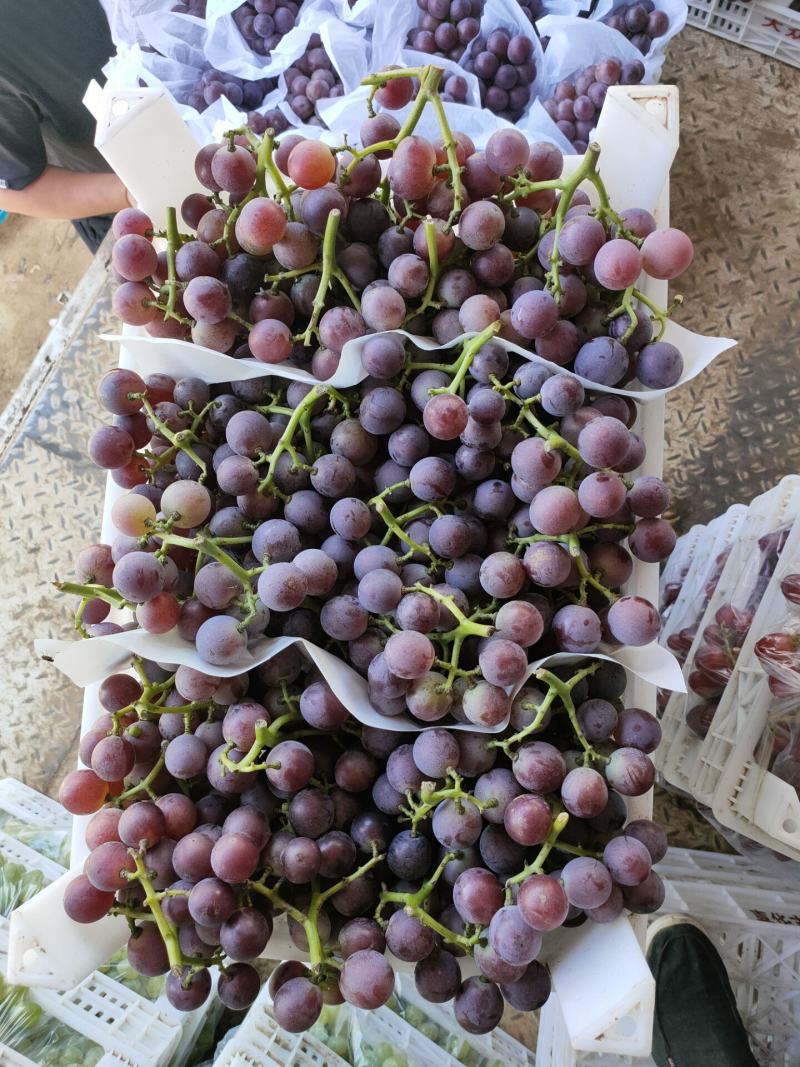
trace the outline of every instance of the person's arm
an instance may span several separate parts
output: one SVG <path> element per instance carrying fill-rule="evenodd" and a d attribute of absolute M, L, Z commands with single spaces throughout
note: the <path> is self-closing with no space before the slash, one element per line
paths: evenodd
<path fill-rule="evenodd" d="M 78 173 L 48 165 L 39 177 L 21 189 L 0 188 L 0 210 L 30 216 L 63 219 L 76 219 L 116 212 L 130 205 L 125 186 L 114 173 Z"/>

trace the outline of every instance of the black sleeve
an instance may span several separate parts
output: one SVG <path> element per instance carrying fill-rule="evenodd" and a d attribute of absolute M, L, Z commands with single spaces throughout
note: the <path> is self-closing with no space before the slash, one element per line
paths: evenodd
<path fill-rule="evenodd" d="M 47 157 L 40 127 L 40 117 L 37 108 L 31 98 L 14 91 L 0 82 L 0 188 L 22 190 L 42 174 L 47 165 Z"/>

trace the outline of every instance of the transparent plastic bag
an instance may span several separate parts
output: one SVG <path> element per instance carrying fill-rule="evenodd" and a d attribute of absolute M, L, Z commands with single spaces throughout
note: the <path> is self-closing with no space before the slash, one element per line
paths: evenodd
<path fill-rule="evenodd" d="M 720 701 L 732 674 L 756 613 L 774 572 L 790 531 L 790 525 L 765 532 L 759 537 L 753 550 L 743 559 L 736 557 L 731 562 L 741 568 L 732 585 L 726 582 L 727 594 L 722 602 L 717 606 L 712 620 L 706 622 L 687 664 L 686 677 L 688 693 L 685 711 L 686 725 L 700 738 L 706 737 Z"/>
<path fill-rule="evenodd" d="M 98 969 L 103 974 L 148 1000 L 155 1001 L 163 993 L 165 980 L 163 976 L 147 977 L 136 971 L 128 962 L 126 949 L 122 949 Z"/>
<path fill-rule="evenodd" d="M 207 35 L 206 25 L 203 20 L 167 9 L 151 11 L 141 14 L 137 20 L 138 27 L 147 47 L 152 48 L 165 59 L 184 66 L 202 69 L 208 65 L 205 54 L 205 47 Z"/>
<path fill-rule="evenodd" d="M 650 48 L 641 58 L 645 66 L 647 84 L 659 81 L 669 42 L 685 27 L 688 10 L 685 0 L 655 0 L 655 10 L 664 13 L 669 21 L 667 32 L 653 39 Z M 601 0 L 589 19 L 604 22 L 619 9 L 632 6 L 635 0 Z"/>
<path fill-rule="evenodd" d="M 108 20 L 112 40 L 116 46 L 129 46 L 136 43 L 144 43 L 138 21 L 140 17 L 159 11 L 168 10 L 175 0 L 99 0 Z"/>
<path fill-rule="evenodd" d="M 676 603 L 684 583 L 693 565 L 698 544 L 707 533 L 707 528 L 698 525 L 679 538 L 670 557 L 662 568 L 659 580 L 659 610 L 662 621 L 662 627 L 670 615 L 672 607 Z"/>
<path fill-rule="evenodd" d="M 70 832 L 67 828 L 50 828 L 31 825 L 0 809 L 0 831 L 8 835 L 48 859 L 65 867 L 69 866 Z"/>
<path fill-rule="evenodd" d="M 0 913 L 4 918 L 8 918 L 13 910 L 29 899 L 36 895 L 45 885 L 47 881 L 41 871 L 29 868 L 0 856 Z"/>
<path fill-rule="evenodd" d="M 221 137 L 224 131 L 243 125 L 247 114 L 233 105 L 224 95 L 201 112 L 185 103 L 207 65 L 193 66 L 184 64 L 155 52 L 144 51 L 138 44 L 129 48 L 121 49 L 103 69 L 110 88 L 124 90 L 145 86 L 162 89 L 169 95 L 182 119 L 190 130 L 199 146 Z M 260 110 L 267 111 L 276 106 L 281 95 L 277 88 L 264 97 Z"/>
<path fill-rule="evenodd" d="M 251 81 L 264 77 L 275 77 L 290 64 L 296 38 L 302 36 L 296 27 L 283 37 L 280 43 L 267 57 L 252 51 L 233 19 L 233 13 L 241 6 L 242 0 L 208 0 L 206 11 L 206 30 L 205 55 L 208 62 L 217 69 Z"/>
<path fill-rule="evenodd" d="M 8 1046 L 34 1062 L 40 1067 L 94 1067 L 104 1054 L 103 1048 L 65 1024 L 49 1016 L 33 1000 L 28 990 L 23 987 L 9 985 L 0 976 L 0 1044 Z"/>
<path fill-rule="evenodd" d="M 548 15 L 536 25 L 541 36 L 549 38 L 544 54 L 544 63 L 539 82 L 539 95 L 544 99 L 549 98 L 560 81 L 571 78 L 589 66 L 606 57 L 612 57 L 622 61 L 643 60 L 639 50 L 617 31 L 595 20 L 568 16 Z"/>
<path fill-rule="evenodd" d="M 642 61 L 641 52 L 619 32 L 600 22 L 568 16 L 547 16 L 536 25 L 545 42 L 544 63 L 537 81 L 537 102 L 550 121 L 552 127 L 569 146 L 569 153 L 582 152 L 594 136 L 594 130 L 600 117 L 604 96 L 598 101 L 593 97 L 594 85 L 578 90 L 589 113 L 573 114 L 572 101 L 555 97 L 556 88 L 563 82 L 574 83 L 582 72 L 606 59 L 617 59 L 623 69 L 625 65 Z M 653 80 L 645 75 L 640 81 L 647 83 Z M 561 114 L 562 106 L 567 108 L 567 114 Z"/>
<path fill-rule="evenodd" d="M 464 1067 L 495 1067 L 494 1063 L 474 1048 L 465 1032 L 458 1027 L 454 1019 L 452 1027 L 446 1028 L 438 1022 L 419 1004 L 410 1002 L 399 992 L 392 997 L 387 1006 L 393 1010 L 413 1029 L 420 1033 L 446 1052 Z"/>
<path fill-rule="evenodd" d="M 767 724 L 756 754 L 759 764 L 790 785 L 800 794 L 800 560 L 797 565 L 780 579 L 781 596 L 776 598 L 769 618 L 764 620 L 760 628 L 763 632 L 753 645 L 753 656 L 766 676 L 770 697 Z"/>
<path fill-rule="evenodd" d="M 381 0 L 324 0 L 338 18 L 342 21 L 355 26 L 368 28 L 374 25 L 377 13 L 381 4 Z"/>
<path fill-rule="evenodd" d="M 352 1047 L 352 1026 L 351 1009 L 346 1004 L 337 1006 L 324 1006 L 319 1019 L 308 1033 L 315 1038 L 329 1049 L 333 1053 L 350 1064 L 354 1062 Z"/>
<path fill-rule="evenodd" d="M 431 62 L 444 68 L 447 72 L 461 76 L 467 82 L 467 94 L 464 103 L 477 107 L 481 105 L 479 80 L 465 68 L 464 63 L 475 54 L 475 40 L 484 39 L 495 29 L 504 29 L 513 35 L 527 36 L 533 43 L 532 61 L 536 64 L 537 75 L 530 87 L 531 93 L 530 101 L 523 116 L 522 122 L 542 89 L 541 76 L 544 57 L 539 39 L 529 19 L 515 0 L 486 0 L 480 25 L 480 37 L 469 42 L 461 60 L 457 62 L 441 55 L 431 55 L 414 50 L 408 43 L 409 34 L 418 24 L 422 13 L 416 0 L 399 0 L 395 3 L 379 4 L 373 32 L 373 67 L 377 70 L 392 64 L 407 66 L 423 66 Z M 506 124 L 504 119 L 487 112 L 500 126 Z"/>
<path fill-rule="evenodd" d="M 335 115 L 343 99 L 356 91 L 369 72 L 369 51 L 365 38 L 365 32 L 329 16 L 314 24 L 302 23 L 287 35 L 273 53 L 280 67 L 276 90 L 266 98 L 263 105 L 256 110 L 263 114 L 270 109 L 278 108 L 293 128 L 312 138 L 320 137 L 320 125 L 305 125 L 290 105 L 285 72 L 306 52 L 313 35 L 317 34 L 343 89 L 343 95 L 324 98 L 316 102 L 316 115 L 323 124 L 329 125 L 329 114 Z M 346 132 L 351 133 L 353 128 L 348 127 Z M 335 138 L 330 143 L 337 143 Z"/>

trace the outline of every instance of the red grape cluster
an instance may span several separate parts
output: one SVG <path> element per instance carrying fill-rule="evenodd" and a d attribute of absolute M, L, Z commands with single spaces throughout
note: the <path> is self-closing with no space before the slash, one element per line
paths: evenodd
<path fill-rule="evenodd" d="M 543 102 L 543 106 L 563 134 L 572 144 L 576 152 L 586 152 L 591 133 L 596 124 L 609 87 L 618 84 L 640 84 L 645 74 L 644 66 L 639 60 L 621 61 L 613 57 L 608 57 L 581 71 L 572 77 L 559 82 L 554 91 L 553 97 Z"/>
<path fill-rule="evenodd" d="M 409 32 L 407 42 L 410 48 L 431 55 L 442 55 L 457 62 L 461 60 L 470 42 L 479 35 L 485 0 L 417 0 L 421 13 L 418 25 Z"/>
<path fill-rule="evenodd" d="M 295 27 L 304 0 L 253 0 L 242 4 L 232 12 L 232 17 L 239 31 L 251 50 L 262 56 L 268 56 L 287 33 Z"/>
<path fill-rule="evenodd" d="M 693 606 L 694 621 L 669 636 L 667 640 L 667 646 L 674 654 L 679 663 L 683 666 L 691 649 L 697 630 L 699 621 L 712 597 L 731 551 L 732 546 L 728 545 L 715 558 L 704 585 L 701 600 Z"/>
<path fill-rule="evenodd" d="M 604 23 L 619 31 L 635 45 L 643 55 L 648 54 L 655 39 L 662 36 L 668 32 L 670 24 L 668 15 L 663 11 L 656 9 L 653 0 L 636 0 L 636 2 L 620 4 L 613 12 L 603 19 Z"/>
<path fill-rule="evenodd" d="M 598 150 L 593 146 L 570 179 L 561 179 L 561 153 L 546 142 L 530 145 L 520 131 L 505 129 L 490 136 L 485 152 L 477 152 L 467 135 L 451 132 L 443 117 L 442 138 L 435 143 L 415 134 L 399 137 L 400 125 L 388 110 L 367 117 L 360 130 L 363 148 L 332 148 L 290 133 L 276 145 L 269 130 L 261 141 L 249 131 L 232 132 L 224 143 L 203 147 L 195 163 L 199 181 L 216 199 L 193 193 L 182 205 L 182 216 L 197 238 L 167 229 L 169 252 L 155 253 L 148 219 L 136 210 L 122 213 L 115 222 L 114 268 L 123 282 L 115 294 L 114 307 L 125 323 L 143 326 L 154 336 L 188 338 L 213 349 L 268 362 L 310 367 L 321 380 L 332 375 L 347 341 L 402 327 L 445 343 L 495 325 L 498 336 L 605 387 L 625 384 L 635 378 L 647 388 L 668 388 L 680 379 L 684 361 L 677 347 L 660 339 L 668 313 L 656 307 L 637 286 L 640 273 L 669 280 L 686 270 L 693 256 L 692 241 L 679 229 L 658 230 L 650 212 L 633 208 L 619 214 L 610 207 L 597 170 Z M 415 86 L 402 71 L 369 78 L 382 108 L 399 108 L 408 102 Z M 435 97 L 442 72 L 427 67 L 417 90 L 426 100 Z M 579 185 L 584 178 L 600 190 L 601 207 L 593 209 Z M 391 156 L 385 178 L 379 162 L 383 156 Z M 267 174 L 279 195 L 266 194 Z"/>
<path fill-rule="evenodd" d="M 800 675 L 800 662 L 796 654 L 799 644 L 792 624 L 794 619 L 786 619 L 786 624 L 784 630 L 767 633 L 756 642 L 754 649 L 757 658 L 769 676 L 770 691 L 777 697 L 794 696 L 799 691 L 794 675 Z M 792 608 L 800 603 L 800 575 L 788 574 L 781 580 L 781 590 L 786 601 Z"/>
<path fill-rule="evenodd" d="M 97 547 L 79 565 L 79 577 L 93 584 L 74 589 L 90 599 L 90 634 L 108 632 L 108 606 L 132 608 L 140 627 L 157 635 L 177 627 L 208 665 L 229 667 L 242 662 L 249 640 L 268 634 L 302 636 L 318 645 L 339 641 L 342 657 L 368 677 L 371 702 L 389 718 L 405 710 L 424 723 L 448 716 L 493 727 L 509 717 L 508 689 L 522 682 L 532 659 L 554 651 L 591 653 L 605 641 L 644 646 L 659 634 L 659 614 L 646 600 L 618 593 L 631 576 L 633 556 L 650 563 L 667 559 L 675 543 L 674 530 L 660 515 L 670 503 L 668 489 L 657 477 L 625 478 L 644 461 L 644 443 L 631 429 L 636 407 L 618 397 L 588 396 L 576 380 L 525 362 L 510 364 L 506 351 L 479 334 L 450 365 L 415 362 L 394 337 L 374 339 L 363 354 L 373 379 L 346 391 L 264 378 L 211 388 L 198 379 L 142 378 L 128 369 L 111 371 L 100 382 L 100 398 L 117 423 L 97 429 L 89 441 L 89 456 L 130 493 L 114 502 L 111 518 L 118 533 L 95 574 Z"/>
<path fill-rule="evenodd" d="M 514 34 L 499 28 L 488 34 L 486 38 L 480 37 L 476 39 L 464 64 L 464 68 L 478 76 L 481 93 L 481 102 L 488 110 L 511 121 L 519 119 L 530 103 L 532 85 L 537 75 L 537 68 L 533 57 L 534 47 L 532 39 L 522 34 Z"/>
<path fill-rule="evenodd" d="M 276 81 L 270 78 L 248 81 L 231 74 L 209 68 L 200 75 L 197 81 L 188 92 L 179 94 L 179 100 L 201 112 L 224 96 L 236 107 L 251 111 L 261 106 L 265 96 L 276 87 Z M 288 124 L 280 113 L 276 112 L 273 117 L 279 122 L 278 129 L 285 129 Z M 283 126 L 279 126 L 282 118 Z"/>
<path fill-rule="evenodd" d="M 310 38 L 305 52 L 285 72 L 284 76 L 287 87 L 287 99 L 292 110 L 301 121 L 313 125 L 324 125 L 315 113 L 317 101 L 344 95 L 344 87 L 318 35 L 314 34 Z"/>
<path fill-rule="evenodd" d="M 336 699 L 323 677 L 291 647 L 261 667 L 226 680 L 183 666 L 173 672 L 137 658 L 132 674 L 111 674 L 99 688 L 102 711 L 80 743 L 84 768 L 66 776 L 59 797 L 69 812 L 92 816 L 85 831 L 90 854 L 63 896 L 66 914 L 76 922 L 91 923 L 112 912 L 130 919 L 127 959 L 144 976 L 166 975 L 166 996 L 178 1010 L 194 1010 L 206 1000 L 211 986 L 209 966 L 220 965 L 219 996 L 231 1010 L 244 1010 L 255 1000 L 261 980 L 252 962 L 268 948 L 275 922 L 285 922 L 293 944 L 309 955 L 309 963 L 283 963 L 271 980 L 276 1020 L 291 1032 L 312 1027 L 325 1003 L 348 1002 L 364 1010 L 386 1003 L 394 988 L 393 961 L 412 963 L 420 995 L 438 1003 L 452 1000 L 456 1019 L 469 1033 L 487 1033 L 498 1024 L 506 1002 L 525 1012 L 541 1007 L 550 993 L 549 973 L 538 959 L 545 935 L 563 925 L 611 922 L 626 910 L 644 914 L 660 908 L 665 890 L 651 866 L 666 854 L 665 833 L 651 820 L 627 821 L 625 798 L 644 794 L 653 783 L 652 753 L 661 735 L 654 716 L 622 704 L 626 672 L 616 664 L 591 660 L 557 672 L 541 671 L 519 695 L 512 724 L 500 736 L 435 729 L 413 735 L 358 725 Z M 463 980 L 457 957 L 473 955 L 479 974 Z"/>
<path fill-rule="evenodd" d="M 754 644 L 755 656 L 767 675 L 769 689 L 776 702 L 769 712 L 769 730 L 767 735 L 769 768 L 774 774 L 800 792 L 800 736 L 797 729 L 797 699 L 800 692 L 800 639 L 795 612 L 800 600 L 800 575 L 790 572 L 781 581 L 781 590 L 789 608 L 789 613 L 778 629 L 765 634 Z"/>

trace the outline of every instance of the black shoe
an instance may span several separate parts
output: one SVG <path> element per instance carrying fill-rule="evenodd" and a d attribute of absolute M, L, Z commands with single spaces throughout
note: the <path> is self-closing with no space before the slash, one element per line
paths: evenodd
<path fill-rule="evenodd" d="M 685 916 L 671 915 L 656 920 L 648 930 L 647 960 L 656 981 L 656 994 L 652 1058 L 659 1067 L 760 1067 L 750 1048 L 747 1034 L 736 1007 L 735 999 L 722 959 L 712 943 L 699 926 Z"/>

